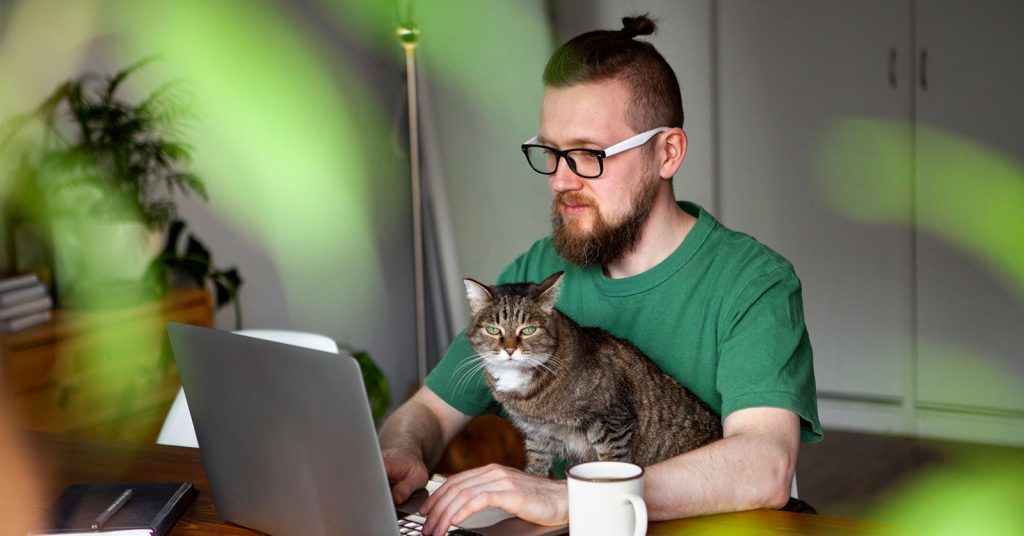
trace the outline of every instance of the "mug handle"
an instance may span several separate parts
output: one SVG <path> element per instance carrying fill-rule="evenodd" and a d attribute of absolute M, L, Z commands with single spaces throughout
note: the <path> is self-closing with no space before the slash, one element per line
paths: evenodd
<path fill-rule="evenodd" d="M 642 497 L 634 494 L 625 494 L 625 498 L 631 502 L 635 512 L 635 528 L 632 536 L 645 536 L 648 523 L 648 517 L 645 503 Z"/>

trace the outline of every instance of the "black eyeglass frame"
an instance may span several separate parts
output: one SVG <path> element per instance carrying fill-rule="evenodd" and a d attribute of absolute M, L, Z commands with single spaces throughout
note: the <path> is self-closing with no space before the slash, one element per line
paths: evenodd
<path fill-rule="evenodd" d="M 606 156 L 604 150 L 596 150 L 581 148 L 572 148 L 564 150 L 559 150 L 552 147 L 539 144 L 522 144 L 521 148 L 531 167 L 534 171 L 543 175 L 552 175 L 557 171 L 560 159 L 564 159 L 572 171 L 579 177 L 589 179 L 599 178 L 603 172 L 603 160 Z M 548 172 L 539 170 L 535 167 L 530 159 L 528 152 L 531 147 L 541 148 L 549 151 L 556 156 L 556 162 L 552 171 Z M 598 165 L 598 174 L 591 176 L 584 175 L 578 171 L 576 161 L 567 153 L 580 151 L 589 153 L 597 159 Z"/>

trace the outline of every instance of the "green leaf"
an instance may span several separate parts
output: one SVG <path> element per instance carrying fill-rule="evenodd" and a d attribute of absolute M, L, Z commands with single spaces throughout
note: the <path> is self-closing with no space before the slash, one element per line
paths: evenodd
<path fill-rule="evenodd" d="M 233 292 L 232 292 L 222 280 L 215 278 L 214 280 L 214 284 L 216 296 L 216 308 L 219 309 L 231 302 Z"/>
<path fill-rule="evenodd" d="M 158 257 L 151 262 L 143 276 L 142 283 L 147 294 L 155 298 L 159 298 L 165 295 L 169 285 L 166 268 L 162 260 Z"/>
<path fill-rule="evenodd" d="M 350 352 L 359 364 L 363 380 L 371 406 L 371 411 L 377 424 L 381 422 L 391 404 L 391 395 L 387 378 L 368 354 L 363 351 Z"/>
<path fill-rule="evenodd" d="M 211 256 L 206 246 L 193 235 L 189 234 L 186 248 L 185 257 L 193 260 L 202 263 L 205 268 L 209 268 L 211 264 Z"/>
<path fill-rule="evenodd" d="M 187 257 L 181 257 L 176 264 L 178 268 L 186 273 L 195 283 L 198 288 L 205 288 L 206 284 L 206 279 L 209 268 L 209 264 Z"/>
<path fill-rule="evenodd" d="M 122 82 L 129 76 L 142 68 L 148 64 L 156 60 L 158 57 L 154 55 L 143 58 L 119 72 L 109 79 L 104 97 L 104 103 L 108 104 L 113 101 L 113 96 Z"/>
<path fill-rule="evenodd" d="M 233 267 L 219 274 L 236 290 L 242 286 L 243 281 L 236 267 Z"/>

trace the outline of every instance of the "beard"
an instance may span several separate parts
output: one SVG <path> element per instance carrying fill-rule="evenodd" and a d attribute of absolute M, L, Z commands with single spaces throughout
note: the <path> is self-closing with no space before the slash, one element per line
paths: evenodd
<path fill-rule="evenodd" d="M 630 211 L 623 220 L 615 224 L 609 223 L 598 207 L 593 205 L 589 199 L 577 192 L 561 192 L 555 196 L 552 207 L 553 245 L 558 253 L 567 261 L 578 266 L 586 266 L 598 263 L 605 265 L 620 259 L 634 249 L 641 239 L 644 225 L 653 208 L 660 184 L 660 180 L 646 173 L 640 186 L 632 192 Z M 588 233 L 581 231 L 576 222 L 566 220 L 561 214 L 559 208 L 562 203 L 570 205 L 587 205 L 593 210 L 593 221 L 592 230 Z"/>

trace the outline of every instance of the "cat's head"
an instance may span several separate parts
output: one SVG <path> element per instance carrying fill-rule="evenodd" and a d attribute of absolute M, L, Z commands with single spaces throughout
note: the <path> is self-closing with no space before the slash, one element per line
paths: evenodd
<path fill-rule="evenodd" d="M 540 283 L 523 283 L 488 286 L 471 279 L 464 280 L 472 314 L 468 335 L 469 339 L 490 372 L 513 369 L 526 370 L 543 368 L 553 360 L 552 354 L 558 344 L 551 330 L 554 311 L 564 273 L 559 271 Z"/>

